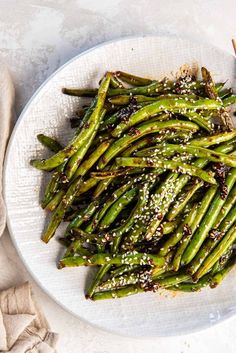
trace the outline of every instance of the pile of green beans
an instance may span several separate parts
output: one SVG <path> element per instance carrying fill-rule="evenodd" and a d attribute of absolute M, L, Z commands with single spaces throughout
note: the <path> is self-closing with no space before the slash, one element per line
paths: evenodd
<path fill-rule="evenodd" d="M 63 257 L 59 260 L 58 268 L 86 266 L 97 266 L 97 271 L 89 287 L 85 289 L 87 298 L 94 300 L 117 298 L 148 291 L 156 291 L 162 288 L 172 291 L 193 292 L 207 286 L 214 289 L 231 270 L 236 262 L 235 246 L 236 238 L 236 131 L 233 127 L 230 114 L 230 106 L 236 102 L 236 95 L 222 83 L 214 83 L 210 73 L 206 68 L 201 68 L 202 78 L 197 80 L 194 76 L 183 76 L 174 81 L 167 79 L 161 81 L 140 77 L 124 72 L 107 72 L 100 82 L 98 89 L 64 88 L 62 93 L 76 97 L 91 97 L 91 104 L 84 109 L 73 138 L 65 147 L 55 139 L 43 134 L 37 136 L 39 141 L 53 153 L 48 159 L 32 160 L 31 166 L 52 173 L 51 179 L 46 187 L 41 204 L 43 208 L 52 212 L 51 219 L 41 239 L 46 243 L 57 233 L 61 242 L 66 248 Z M 59 227 L 62 222 L 68 222 L 63 235 Z"/>

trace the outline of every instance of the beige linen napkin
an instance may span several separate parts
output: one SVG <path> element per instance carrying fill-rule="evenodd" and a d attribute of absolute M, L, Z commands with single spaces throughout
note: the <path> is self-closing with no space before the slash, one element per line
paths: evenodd
<path fill-rule="evenodd" d="M 13 86 L 12 81 L 8 72 L 8 71 L 4 65 L 0 63 L 0 236 L 1 236 L 6 224 L 6 215 L 5 208 L 2 196 L 2 169 L 4 157 L 5 150 L 10 131 L 11 128 L 12 110 L 14 99 L 14 90 Z"/>
<path fill-rule="evenodd" d="M 57 339 L 57 334 L 53 333 L 49 331 L 49 326 L 44 316 L 37 306 L 29 284 L 26 283 L 18 287 L 14 287 L 4 291 L 0 292 L 0 352 L 23 353 L 54 353 Z M 14 102 L 14 89 L 11 78 L 8 71 L 4 65 L 0 63 L 0 237 L 6 225 L 6 213 L 2 195 L 2 169 L 5 151 L 12 125 L 12 110 Z M 4 285 L 0 277 L 0 286 Z"/>
<path fill-rule="evenodd" d="M 48 324 L 44 316 L 37 306 L 29 282 L 17 287 L 13 287 L 0 293 L 0 352 L 19 353 L 55 353 L 55 347 L 57 339 L 57 334 L 48 331 Z"/>

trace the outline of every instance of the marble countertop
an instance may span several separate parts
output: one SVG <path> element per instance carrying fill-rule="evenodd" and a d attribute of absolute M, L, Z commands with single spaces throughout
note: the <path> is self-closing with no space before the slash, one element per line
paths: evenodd
<path fill-rule="evenodd" d="M 231 38 L 236 36 L 236 24 L 235 20 L 236 6 L 235 0 L 197 0 L 193 1 L 183 0 L 176 1 L 170 0 L 59 0 L 0 0 L 0 57 L 8 64 L 14 79 L 16 90 L 16 112 L 18 117 L 27 101 L 44 80 L 61 65 L 74 56 L 99 43 L 124 36 L 150 34 L 178 36 L 209 43 L 232 53 Z M 131 353 L 144 353 L 152 351 L 166 353 L 209 353 L 234 352 L 236 348 L 236 337 L 235 333 L 236 317 L 230 319 L 210 329 L 197 333 L 185 336 L 150 339 L 134 339 L 116 336 L 91 327 L 65 311 L 53 301 L 36 285 L 17 254 L 6 231 L 0 242 L 0 289 L 28 280 L 30 280 L 53 330 L 60 333 L 60 339 L 58 345 L 58 352 L 79 353 L 116 353 L 120 352 Z"/>

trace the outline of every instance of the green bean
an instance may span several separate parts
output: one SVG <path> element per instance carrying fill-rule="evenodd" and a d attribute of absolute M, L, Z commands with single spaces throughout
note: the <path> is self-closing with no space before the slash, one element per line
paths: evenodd
<path fill-rule="evenodd" d="M 182 282 L 184 282 L 190 280 L 191 278 L 188 274 L 182 273 L 178 274 L 173 275 L 175 276 L 169 276 L 165 278 L 157 280 L 156 283 L 159 287 L 163 288 L 167 288 L 171 286 L 174 286 Z"/>
<path fill-rule="evenodd" d="M 135 284 L 139 283 L 140 279 L 140 277 L 139 273 L 131 273 L 127 274 L 123 274 L 122 276 L 118 277 L 114 277 L 110 278 L 104 282 L 101 283 L 98 288 L 98 291 L 104 291 L 112 289 L 115 289 L 126 286 L 126 285 Z"/>
<path fill-rule="evenodd" d="M 111 266 L 110 264 L 105 264 L 107 265 L 100 266 L 96 273 L 94 278 L 88 289 L 86 294 L 86 298 L 92 298 L 93 294 L 94 294 L 95 290 L 101 281 L 109 270 Z"/>
<path fill-rule="evenodd" d="M 134 152 L 136 156 L 141 156 L 141 152 L 140 150 L 140 154 L 136 153 L 140 149 L 146 146 L 146 145 L 150 145 L 149 146 L 155 143 L 160 143 L 164 141 L 165 140 L 175 140 L 179 138 L 181 140 L 185 140 L 189 139 L 190 135 L 190 133 L 186 131 L 187 132 L 182 131 L 184 132 L 176 132 L 174 136 L 167 136 L 159 134 L 152 136 L 148 136 L 140 140 L 139 140 L 126 149 L 122 154 L 122 156 L 126 157 L 132 155 Z"/>
<path fill-rule="evenodd" d="M 194 122 L 200 126 L 202 128 L 208 132 L 211 133 L 213 132 L 213 129 L 214 125 L 208 121 L 203 117 L 199 114 L 195 112 L 183 112 L 182 115 L 187 117 L 189 120 Z"/>
<path fill-rule="evenodd" d="M 89 220 L 97 209 L 99 205 L 98 201 L 96 200 L 94 200 L 86 207 L 81 210 L 78 211 L 72 221 L 71 221 L 67 227 L 66 231 L 66 235 L 72 228 L 76 228 L 81 226 L 84 222 Z"/>
<path fill-rule="evenodd" d="M 92 147 L 95 148 L 99 146 L 100 144 L 101 143 L 105 141 L 110 139 L 110 135 L 107 131 L 103 131 L 105 132 L 99 130 L 99 132 L 95 138 L 93 142 Z"/>
<path fill-rule="evenodd" d="M 64 197 L 63 197 L 61 201 L 54 212 L 47 228 L 44 234 L 43 235 L 42 240 L 46 243 L 48 243 L 55 233 L 56 230 L 63 219 L 65 213 L 67 209 L 72 203 L 75 196 L 80 186 L 82 180 L 81 178 L 76 180 L 69 186 L 69 187 Z"/>
<path fill-rule="evenodd" d="M 108 98 L 108 102 L 112 104 L 121 106 L 129 104 L 131 100 L 135 101 L 138 103 L 142 103 L 147 102 L 145 103 L 155 102 L 164 99 L 171 99 L 175 98 L 189 100 L 196 100 L 202 98 L 197 96 L 192 94 L 193 95 L 182 95 L 166 93 L 167 94 L 162 94 L 158 96 L 152 97 L 153 96 L 139 95 L 121 95 L 115 96 Z"/>
<path fill-rule="evenodd" d="M 121 276 L 117 277 L 114 277 L 114 276 L 110 278 L 104 282 L 101 283 L 98 289 L 99 291 L 102 290 L 107 290 L 126 286 L 126 285 L 139 283 L 141 284 L 146 282 L 150 280 L 154 281 L 159 280 L 160 274 L 162 271 L 162 274 L 166 273 L 166 277 L 172 274 L 173 273 L 167 273 L 165 268 L 155 267 L 155 272 L 150 272 L 150 270 L 141 270 L 141 272 L 133 272 L 124 274 L 124 272 Z M 159 276 L 156 275 L 159 270 Z"/>
<path fill-rule="evenodd" d="M 194 257 L 197 253 L 206 237 L 209 231 L 216 221 L 216 220 L 221 209 L 225 202 L 225 200 L 221 198 L 221 193 L 218 191 L 208 211 L 200 225 L 197 231 L 192 238 L 190 243 L 186 249 L 183 256 L 182 261 L 184 264 L 188 264 Z M 236 169 L 232 169 L 227 177 L 226 181 L 226 185 L 228 189 L 228 193 L 231 190 L 236 180 Z"/>
<path fill-rule="evenodd" d="M 93 243 L 103 248 L 104 245 L 111 240 L 111 237 L 107 236 L 104 237 L 104 234 L 99 233 L 97 234 L 88 233 L 85 231 L 79 228 L 72 228 L 71 231 L 72 237 L 76 239 L 81 239 L 87 244 Z"/>
<path fill-rule="evenodd" d="M 236 239 L 236 225 L 233 225 L 212 252 L 210 253 L 201 266 L 194 275 L 194 280 L 197 280 L 207 273 L 210 269 L 225 252 L 226 252 Z"/>
<path fill-rule="evenodd" d="M 229 98 L 233 93 L 232 88 L 227 88 L 223 89 L 219 91 L 218 90 L 218 95 L 220 98 L 220 99 L 224 100 L 222 99 Z"/>
<path fill-rule="evenodd" d="M 187 130 L 195 132 L 199 129 L 195 123 L 182 121 L 178 120 L 169 120 L 171 121 L 154 122 L 142 124 L 139 128 L 120 138 L 113 143 L 105 153 L 102 159 L 98 163 L 98 168 L 103 169 L 110 161 L 112 159 L 118 154 L 122 152 L 132 143 L 144 136 L 148 134 L 158 132 L 162 132 L 166 130 L 166 135 L 172 135 L 174 131 L 183 130 Z M 172 129 L 169 132 L 168 129 Z"/>
<path fill-rule="evenodd" d="M 170 251 L 172 247 L 173 247 L 181 240 L 185 233 L 185 231 L 186 231 L 188 235 L 188 232 L 192 233 L 191 226 L 197 214 L 198 210 L 198 206 L 199 205 L 195 204 L 189 214 L 185 217 L 183 221 L 178 227 L 176 231 L 173 235 L 173 236 L 166 240 L 162 246 L 159 252 L 159 255 L 164 256 Z"/>
<path fill-rule="evenodd" d="M 213 227 L 214 229 L 219 227 L 219 226 L 223 220 L 227 215 L 231 209 L 234 205 L 236 201 L 236 186 L 234 186 L 227 198 L 225 203 L 222 208 L 219 214 L 216 222 Z"/>
<path fill-rule="evenodd" d="M 228 106 L 236 103 L 236 94 L 232 94 L 230 97 L 223 99 L 223 103 L 224 107 L 228 107 Z"/>
<path fill-rule="evenodd" d="M 165 157 L 170 157 L 176 154 L 176 152 L 175 147 L 174 148 L 168 147 L 169 145 L 168 143 L 167 145 L 165 140 L 163 143 L 159 143 L 156 145 L 142 149 L 142 150 L 136 152 L 135 155 L 135 156 L 140 157 L 160 157 L 158 156 Z M 173 146 L 177 146 L 178 145 L 174 145 Z M 164 147 L 167 146 L 167 148 Z M 172 145 L 170 145 L 171 147 Z"/>
<path fill-rule="evenodd" d="M 47 205 L 46 208 L 47 210 L 54 211 L 55 209 L 59 204 L 62 200 L 66 192 L 64 189 L 62 189 L 55 193 L 53 197 Z M 93 178 L 90 178 L 82 182 L 77 192 L 76 196 L 80 196 L 82 194 L 86 192 L 92 188 L 97 184 L 98 180 L 97 180 Z M 74 181 L 73 179 L 72 183 Z"/>
<path fill-rule="evenodd" d="M 213 266 L 209 274 L 211 275 L 211 278 L 213 276 L 222 269 L 225 265 L 225 262 L 222 266 L 221 263 L 221 259 L 219 259 Z M 198 281 L 199 282 L 201 279 Z"/>
<path fill-rule="evenodd" d="M 83 246 L 83 242 L 84 243 L 82 239 L 77 239 L 73 241 L 67 249 L 64 255 L 64 257 L 70 257 L 76 255 L 74 254 L 79 254 L 81 256 L 91 256 L 91 252 L 86 248 Z"/>
<path fill-rule="evenodd" d="M 98 182 L 99 181 L 93 178 L 88 178 L 87 180 L 83 181 L 83 182 L 80 187 L 77 193 L 77 196 L 79 196 L 84 193 L 93 188 Z"/>
<path fill-rule="evenodd" d="M 122 154 L 122 156 L 126 157 L 132 155 L 132 153 L 136 152 L 147 145 L 149 145 L 149 146 L 156 143 L 160 143 L 164 141 L 164 140 L 168 140 L 168 136 L 166 136 L 162 134 L 156 134 L 158 135 L 148 136 L 139 140 L 126 149 Z M 173 139 L 172 140 L 177 138 L 184 139 L 189 136 L 189 132 L 186 131 L 185 133 L 183 132 L 176 132 L 174 136 L 170 136 L 169 139 Z"/>
<path fill-rule="evenodd" d="M 158 279 L 161 278 L 165 278 L 169 276 L 171 276 L 175 274 L 172 270 L 172 261 L 175 250 L 173 249 L 165 256 L 166 264 L 163 268 L 156 267 L 152 269 L 151 270 L 151 277 L 154 282 Z"/>
<path fill-rule="evenodd" d="M 113 114 L 109 116 L 100 124 L 99 130 L 100 134 L 101 132 L 105 132 L 109 134 L 109 138 L 110 136 L 110 132 L 108 131 L 112 129 L 111 128 L 115 126 L 116 122 L 117 123 L 128 114 L 129 114 L 129 110 L 134 111 L 138 110 L 139 109 L 148 104 L 148 102 L 139 102 L 137 106 L 130 102 L 130 105 L 127 107 L 120 109 L 119 110 L 114 112 Z"/>
<path fill-rule="evenodd" d="M 157 159 L 153 159 L 142 157 L 117 157 L 116 160 L 116 165 L 124 167 L 134 167 L 163 168 L 164 170 L 169 169 L 173 171 L 180 172 L 183 174 L 187 174 L 198 177 L 207 182 L 211 184 L 216 184 L 216 180 L 209 171 L 207 172 L 199 168 L 192 165 L 171 160 L 167 160 L 159 158 Z"/>
<path fill-rule="evenodd" d="M 104 131 L 108 132 L 110 137 L 110 135 L 109 130 L 113 127 L 114 127 L 116 123 L 117 123 L 122 119 L 128 114 L 130 114 L 130 111 L 135 111 L 149 104 L 148 102 L 141 102 L 137 105 L 131 102 L 130 102 L 128 106 L 122 109 L 120 109 L 110 116 L 105 119 L 101 124 L 99 128 L 100 133 Z"/>
<path fill-rule="evenodd" d="M 134 246 L 139 240 L 141 236 L 145 231 L 145 228 L 144 223 L 143 225 L 141 221 L 138 221 L 126 236 L 124 241 L 121 247 L 123 251 L 124 249 L 125 251 L 129 250 L 133 250 Z"/>
<path fill-rule="evenodd" d="M 64 163 L 56 168 L 56 173 L 55 171 L 45 191 L 45 194 L 42 202 L 42 206 L 44 209 L 47 205 L 47 209 L 52 210 L 54 210 L 56 206 L 57 206 L 61 199 L 62 192 L 57 196 L 53 199 L 54 194 L 57 190 L 61 177 L 61 175 L 64 170 L 64 168 L 66 164 L 66 162 L 64 162 Z M 77 178 L 78 176 L 82 174 L 83 176 L 86 172 L 85 171 L 86 168 L 90 168 L 91 166 L 94 162 L 97 157 L 99 158 L 102 153 L 107 147 L 108 141 L 105 141 L 99 145 L 95 153 L 95 151 L 91 154 L 88 160 L 84 162 L 85 163 L 81 165 L 81 168 L 79 167 L 73 176 L 73 180 Z M 96 180 L 91 181 L 91 185 L 94 186 L 97 182 Z M 84 151 L 84 147 L 83 146 L 82 151 Z M 86 189 L 84 192 L 87 191 Z"/>
<path fill-rule="evenodd" d="M 128 105 L 131 101 L 132 100 L 137 101 L 135 102 L 140 103 L 147 102 L 147 103 L 155 101 L 159 98 L 157 97 L 153 97 L 141 95 L 134 96 L 132 95 L 117 95 L 119 96 L 115 96 L 108 98 L 109 103 L 120 106 Z"/>
<path fill-rule="evenodd" d="M 115 75 L 117 74 L 113 74 L 111 71 L 111 77 L 110 86 L 113 88 L 124 88 L 124 87 L 122 83 L 118 78 L 119 77 Z"/>
<path fill-rule="evenodd" d="M 129 181 L 113 192 L 112 194 L 106 202 L 104 203 L 102 208 L 96 213 L 91 222 L 86 228 L 86 231 L 91 232 L 89 231 L 94 231 L 101 220 L 104 216 L 108 210 L 114 203 L 118 199 L 128 190 L 132 187 L 133 183 L 132 180 L 129 180 Z"/>
<path fill-rule="evenodd" d="M 236 130 L 233 131 L 220 133 L 218 134 L 205 137 L 203 137 L 191 140 L 190 144 L 195 146 L 202 147 L 209 147 L 213 145 L 217 145 L 231 140 L 236 137 Z"/>
<path fill-rule="evenodd" d="M 152 122 L 165 121 L 171 120 L 171 114 L 169 113 L 164 114 L 160 113 L 160 114 L 155 115 L 148 120 L 148 122 Z"/>
<path fill-rule="evenodd" d="M 94 131 L 92 135 L 89 137 L 88 141 L 85 141 L 85 142 L 73 155 L 69 160 L 67 163 L 65 170 L 65 174 L 68 180 L 71 180 L 72 178 L 79 166 L 88 150 L 92 142 L 95 135 L 96 135 L 97 131 Z"/>
<path fill-rule="evenodd" d="M 132 168 L 126 167 L 128 168 L 123 168 L 105 171 L 97 172 L 93 172 L 90 174 L 93 178 L 101 180 L 112 178 L 113 178 L 124 175 L 128 175 L 131 173 L 142 173 L 144 169 L 140 168 Z"/>
<path fill-rule="evenodd" d="M 154 81 L 150 84 L 145 86 L 132 88 L 123 88 L 109 89 L 107 93 L 107 97 L 110 97 L 120 95 L 147 95 L 151 96 L 154 95 L 158 95 L 158 93 L 163 91 L 163 86 L 162 82 Z M 88 89 L 68 88 L 63 88 L 62 91 L 65 94 L 73 96 L 86 97 L 92 97 L 96 96 L 98 92 L 97 89 Z"/>
<path fill-rule="evenodd" d="M 217 191 L 217 187 L 215 186 L 211 186 L 207 191 L 204 197 L 200 203 L 199 206 L 197 214 L 192 224 L 191 225 L 192 234 L 191 234 L 190 238 L 186 239 L 185 240 L 183 244 L 181 246 L 182 248 L 179 255 L 182 255 L 183 257 L 184 252 L 188 245 L 190 240 L 197 229 L 201 223 L 206 214 L 207 213 L 212 201 L 215 196 Z M 181 258 L 181 265 L 184 265 L 184 261 L 181 256 Z"/>
<path fill-rule="evenodd" d="M 172 233 L 178 226 L 178 221 L 176 220 L 172 220 L 174 221 L 166 221 L 161 224 L 162 228 L 162 231 L 161 231 L 163 235 L 166 235 Z"/>
<path fill-rule="evenodd" d="M 101 134 L 104 133 L 105 133 L 105 137 L 111 127 L 115 126 L 115 123 L 120 119 L 119 114 L 119 112 L 115 112 L 115 113 L 106 119 L 105 121 L 101 122 L 99 129 L 99 133 Z M 98 140 L 95 140 L 95 144 L 97 141 Z M 98 137 L 99 140 L 100 136 L 100 135 Z M 99 141 L 100 143 L 100 140 Z"/>
<path fill-rule="evenodd" d="M 219 228 L 219 230 L 220 232 L 225 231 L 225 232 L 229 230 L 228 229 L 236 222 L 236 207 L 233 207 L 231 210 L 223 220 L 220 225 Z"/>
<path fill-rule="evenodd" d="M 113 74 L 115 74 L 115 77 L 117 77 L 121 79 L 123 81 L 134 86 L 145 86 L 150 84 L 154 81 L 150 79 L 137 76 L 125 72 L 119 71 L 117 71 Z"/>
<path fill-rule="evenodd" d="M 91 103 L 89 108 L 85 111 L 84 115 L 81 119 L 78 127 L 76 131 L 75 135 L 78 135 L 80 132 L 82 128 L 88 121 L 91 115 L 92 114 L 97 103 L 97 98 L 94 98 Z"/>
<path fill-rule="evenodd" d="M 47 204 L 45 208 L 50 211 L 54 211 L 62 200 L 64 195 L 65 195 L 65 190 L 61 189 L 62 190 L 57 191 L 50 200 Z"/>
<path fill-rule="evenodd" d="M 66 162 L 64 162 L 56 168 L 56 170 L 53 174 L 51 179 L 47 185 L 45 189 L 44 195 L 42 200 L 41 205 L 43 209 L 48 205 L 53 198 L 54 195 L 57 191 L 61 177 L 62 172 L 63 173 Z M 55 140 L 42 134 L 40 134 L 36 136 L 40 142 L 49 148 L 54 152 L 56 152 L 60 151 L 63 147 Z"/>
<path fill-rule="evenodd" d="M 106 291 L 98 292 L 94 293 L 91 299 L 95 301 L 98 300 L 113 299 L 117 298 L 121 298 L 139 293 L 144 291 L 144 289 L 143 289 L 136 284 L 137 285 L 130 285 L 123 288 Z"/>
<path fill-rule="evenodd" d="M 184 234 L 179 243 L 175 254 L 173 260 L 172 267 L 173 271 L 177 272 L 179 269 L 181 265 L 181 262 L 182 256 L 192 236 L 192 228 L 191 231 L 191 232 Z M 193 227 L 189 227 L 191 228 Z"/>
<path fill-rule="evenodd" d="M 149 182 L 150 183 L 145 183 L 142 187 L 139 193 L 139 196 L 138 201 L 135 207 L 131 213 L 127 221 L 123 224 L 113 231 L 113 234 L 116 234 L 116 236 L 113 243 L 113 252 L 116 252 L 120 244 L 122 235 L 128 232 L 131 228 L 135 222 L 137 217 L 140 215 L 142 210 L 145 206 L 147 202 L 149 193 L 149 187 L 151 183 Z"/>
<path fill-rule="evenodd" d="M 234 256 L 226 265 L 222 270 L 217 273 L 211 278 L 210 285 L 211 288 L 214 288 L 220 284 L 226 276 L 232 269 L 236 263 L 236 257 Z"/>
<path fill-rule="evenodd" d="M 97 182 L 98 184 L 93 194 L 93 198 L 98 198 L 108 187 L 113 180 L 113 178 L 110 178 L 102 180 L 99 181 L 99 179 L 94 178 Z M 107 171 L 114 171 L 116 169 L 116 165 L 114 164 L 110 165 L 112 166 L 108 166 L 104 167 L 104 170 Z M 97 168 L 98 170 L 98 165 Z"/>
<path fill-rule="evenodd" d="M 155 135 L 153 136 L 148 136 L 144 138 L 139 140 L 127 148 L 122 154 L 122 156 L 129 156 L 133 154 L 133 153 L 137 151 L 141 148 L 145 147 L 146 145 L 150 145 L 150 144 L 158 142 L 162 142 L 165 138 L 165 136 L 163 135 Z"/>
<path fill-rule="evenodd" d="M 114 277 L 118 277 L 123 275 L 124 274 L 135 271 L 136 270 L 140 269 L 140 265 L 124 265 L 120 266 L 111 271 L 111 276 Z M 159 267 L 158 268 L 159 270 Z"/>
<path fill-rule="evenodd" d="M 62 93 L 67 95 L 81 97 L 95 97 L 97 95 L 98 91 L 97 89 L 86 89 L 68 88 L 62 88 Z"/>
<path fill-rule="evenodd" d="M 106 253 L 101 253 L 88 257 L 82 257 L 78 256 L 68 257 L 61 259 L 59 265 L 60 268 L 67 267 L 90 266 L 105 265 L 136 265 L 136 264 L 144 266 L 145 265 L 159 266 L 162 267 L 165 263 L 165 259 L 161 257 L 155 255 L 143 253 L 133 252 L 134 253 L 118 254 L 114 255 Z"/>
<path fill-rule="evenodd" d="M 215 86 L 218 93 L 224 86 L 225 86 L 226 82 L 227 81 L 223 82 L 220 82 L 215 84 Z"/>
<path fill-rule="evenodd" d="M 66 163 L 65 161 L 64 163 L 63 163 L 57 167 L 51 178 L 51 179 L 47 185 L 45 190 L 44 195 L 42 200 L 41 205 L 43 209 L 46 208 L 50 210 L 51 209 L 55 209 L 50 205 L 55 205 L 55 200 L 53 201 L 54 198 L 56 193 L 58 192 L 59 185 L 61 180 L 61 176 L 63 173 Z"/>
<path fill-rule="evenodd" d="M 150 221 L 145 234 L 145 239 L 150 240 L 154 234 L 155 234 L 159 227 L 167 211 L 169 206 L 174 200 L 176 196 L 182 188 L 182 184 L 180 183 L 177 184 L 175 183 L 178 177 L 178 173 L 170 173 L 167 178 L 154 193 L 153 204 L 149 208 L 148 212 L 150 217 L 153 212 L 154 215 Z"/>
<path fill-rule="evenodd" d="M 197 179 L 195 183 L 193 184 L 189 190 L 184 193 L 181 193 L 169 211 L 166 217 L 168 221 L 171 221 L 181 213 L 187 204 L 191 199 L 198 189 L 202 187 L 204 184 L 204 182 Z"/>
<path fill-rule="evenodd" d="M 214 266 L 217 266 L 217 262 L 219 264 L 217 268 L 219 270 L 223 269 L 223 268 L 228 262 L 235 254 L 234 247 L 235 249 L 236 242 L 234 241 L 232 245 L 227 249 L 219 259 Z"/>
<path fill-rule="evenodd" d="M 216 187 L 211 187 L 206 193 L 203 199 L 199 205 L 197 211 L 197 215 L 196 213 L 195 218 L 193 221 L 190 226 L 192 232 L 183 236 L 177 250 L 173 260 L 173 270 L 177 272 L 181 264 L 182 265 L 183 265 L 182 260 L 183 254 L 189 243 L 198 226 L 205 215 L 209 206 L 210 205 L 212 200 L 216 193 L 217 189 Z M 175 235 L 173 235 L 172 240 L 173 238 L 173 244 L 175 239 Z"/>
<path fill-rule="evenodd" d="M 134 199 L 137 194 L 138 189 L 137 188 L 133 188 L 133 189 L 126 191 L 109 209 L 105 215 L 102 219 L 99 225 L 99 229 L 105 229 L 107 228 L 113 223 L 124 207 L 125 207 Z"/>
<path fill-rule="evenodd" d="M 108 74 L 104 79 L 100 86 L 98 94 L 98 98 L 96 106 L 88 121 L 88 123 L 83 126 L 80 133 L 74 137 L 70 143 L 64 149 L 60 151 L 50 158 L 45 160 L 35 160 L 31 161 L 31 165 L 39 169 L 47 170 L 51 170 L 64 162 L 64 160 L 70 158 L 87 140 L 91 136 L 93 132 L 96 128 L 98 119 L 101 115 L 101 111 L 102 111 L 110 81 L 110 77 Z"/>
<path fill-rule="evenodd" d="M 110 140 L 108 140 L 103 142 L 88 156 L 88 158 L 87 159 L 83 161 L 83 162 L 76 171 L 74 177 L 76 178 L 79 176 L 84 176 L 88 171 L 97 161 L 107 149 L 110 145 L 112 141 Z"/>
<path fill-rule="evenodd" d="M 59 142 L 52 138 L 43 134 L 39 134 L 38 133 L 37 138 L 41 144 L 48 148 L 51 151 L 56 153 L 60 151 L 63 147 L 62 146 Z"/>
<path fill-rule="evenodd" d="M 146 156 L 155 157 L 156 154 L 160 154 L 163 156 L 171 156 L 176 153 L 189 153 L 195 157 L 206 158 L 210 161 L 223 163 L 229 166 L 234 167 L 236 166 L 236 157 L 230 156 L 224 153 L 214 151 L 206 148 L 194 146 L 190 141 L 190 145 L 186 144 L 174 145 L 176 144 L 162 144 L 155 146 L 147 148 L 136 153 L 137 156 Z"/>
<path fill-rule="evenodd" d="M 123 122 L 116 126 L 112 133 L 112 137 L 117 137 L 121 135 L 125 131 L 129 128 L 137 124 L 149 119 L 149 117 L 162 111 L 170 111 L 174 112 L 178 111 L 182 109 L 206 109 L 210 110 L 219 108 L 221 105 L 221 103 L 213 100 L 206 99 L 198 100 L 194 102 L 184 100 L 180 98 L 178 99 L 165 99 L 155 102 L 144 107 L 139 110 L 128 118 L 127 121 Z"/>
<path fill-rule="evenodd" d="M 211 273 L 210 273 L 201 278 L 197 283 L 180 283 L 172 287 L 168 287 L 168 290 L 178 291 L 189 292 L 194 292 L 198 291 L 207 286 L 208 286 L 211 280 Z"/>
<path fill-rule="evenodd" d="M 89 250 L 84 247 L 83 248 L 83 243 L 84 243 L 82 239 L 75 239 L 77 240 L 73 240 L 67 249 L 64 255 L 64 259 L 66 257 L 70 257 L 76 255 L 74 254 L 79 254 L 81 256 L 91 256 L 91 254 Z"/>
<path fill-rule="evenodd" d="M 73 155 L 69 160 L 66 166 L 65 170 L 65 174 L 68 180 L 70 180 L 74 175 L 85 156 L 95 137 L 97 133 L 98 128 L 102 119 L 105 114 L 106 110 L 102 110 L 97 120 L 96 125 L 93 132 L 92 133 L 84 143 Z M 79 176 L 80 174 L 76 175 Z"/>
<path fill-rule="evenodd" d="M 170 270 L 172 269 L 171 265 L 167 265 L 162 268 L 156 267 L 155 268 L 150 271 L 152 271 L 151 274 L 152 281 L 155 282 L 159 280 L 159 279 L 163 279 L 169 277 L 169 276 L 173 276 L 173 271 Z"/>
<path fill-rule="evenodd" d="M 217 236 L 216 239 L 208 237 L 205 241 L 196 255 L 193 259 L 189 264 L 187 268 L 188 273 L 193 274 L 196 272 L 201 265 L 205 259 L 211 252 L 216 246 L 223 237 L 225 234 L 225 232 L 217 232 Z"/>

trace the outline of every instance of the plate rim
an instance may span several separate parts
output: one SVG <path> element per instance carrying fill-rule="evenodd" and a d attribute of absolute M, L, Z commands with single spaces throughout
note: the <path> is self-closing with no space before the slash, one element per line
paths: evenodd
<path fill-rule="evenodd" d="M 232 319 L 236 315 L 236 311 L 226 313 L 217 321 L 205 323 L 191 329 L 187 329 L 183 332 L 179 332 L 178 334 L 173 333 L 159 334 L 147 336 L 139 336 L 126 333 L 117 332 L 94 323 L 77 314 L 57 299 L 40 281 L 28 265 L 21 251 L 13 234 L 14 233 L 11 227 L 11 220 L 8 211 L 7 203 L 5 201 L 6 197 L 7 171 L 7 166 L 9 162 L 9 157 L 11 146 L 13 143 L 18 128 L 23 120 L 26 113 L 34 100 L 51 80 L 61 71 L 66 67 L 81 57 L 95 50 L 118 42 L 148 38 L 163 38 L 175 40 L 181 40 L 189 43 L 193 42 L 202 47 L 215 49 L 217 51 L 234 58 L 234 55 L 210 43 L 199 41 L 195 39 L 193 41 L 188 37 L 173 35 L 166 35 L 144 34 L 142 35 L 133 35 L 123 36 L 100 43 L 74 56 L 59 67 L 44 81 L 40 85 L 26 103 L 17 120 L 10 135 L 5 153 L 3 166 L 2 179 L 2 191 L 5 204 L 6 214 L 6 224 L 12 242 L 22 263 L 33 280 L 45 294 L 64 310 L 83 322 L 84 323 L 104 332 L 122 337 L 130 338 L 134 338 L 142 340 L 168 337 L 175 337 L 187 335 L 209 329 L 224 322 L 224 321 Z"/>

